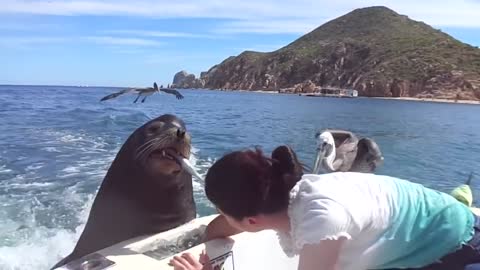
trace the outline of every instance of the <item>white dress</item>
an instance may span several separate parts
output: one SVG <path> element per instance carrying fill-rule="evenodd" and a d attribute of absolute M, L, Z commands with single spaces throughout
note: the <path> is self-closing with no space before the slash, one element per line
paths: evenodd
<path fill-rule="evenodd" d="M 459 248 L 473 236 L 473 228 L 474 218 L 470 210 L 451 196 L 408 181 L 386 176 L 358 173 L 344 172 L 319 175 L 305 174 L 291 191 L 288 212 L 291 228 L 290 233 L 278 233 L 280 243 L 287 256 L 298 255 L 305 244 L 315 244 L 325 239 L 337 239 L 342 236 L 348 239 L 341 251 L 339 260 L 340 270 L 351 270 L 409 268 L 423 267 L 434 262 L 443 256 Z"/>

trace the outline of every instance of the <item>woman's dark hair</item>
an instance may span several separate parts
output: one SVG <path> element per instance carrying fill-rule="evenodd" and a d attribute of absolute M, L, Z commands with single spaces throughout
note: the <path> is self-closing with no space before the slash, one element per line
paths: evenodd
<path fill-rule="evenodd" d="M 293 150 L 287 146 L 279 146 L 272 153 L 272 158 L 264 156 L 263 152 L 258 148 L 254 150 L 236 151 L 228 154 L 224 156 L 214 164 L 208 171 L 205 180 L 205 191 L 209 200 L 219 208 L 222 212 L 239 220 L 245 217 L 260 214 L 270 214 L 278 212 L 287 208 L 289 203 L 289 192 L 300 179 L 303 173 L 303 169 L 302 165 L 298 160 Z"/>

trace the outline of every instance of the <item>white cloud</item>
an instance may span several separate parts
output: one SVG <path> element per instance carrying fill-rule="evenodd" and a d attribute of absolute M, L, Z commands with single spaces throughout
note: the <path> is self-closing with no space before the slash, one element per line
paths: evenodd
<path fill-rule="evenodd" d="M 123 45 L 144 46 L 156 46 L 161 45 L 164 43 L 153 40 L 136 38 L 123 38 L 107 36 L 91 36 L 83 38 L 86 40 L 95 42 L 95 43 L 111 45 Z"/>
<path fill-rule="evenodd" d="M 60 44 L 69 41 L 69 39 L 62 37 L 21 37 L 15 36 L 13 37 L 5 36 L 0 39 L 0 48 L 5 49 L 20 51 L 25 51 L 34 50 L 40 47 L 48 45 L 56 44 Z"/>
<path fill-rule="evenodd" d="M 148 55 L 145 59 L 145 63 L 148 64 L 174 64 L 178 65 L 179 62 L 200 61 L 204 61 L 212 59 L 215 55 L 203 54 L 194 54 L 178 52 L 173 51 L 173 52 L 162 54 L 158 54 Z"/>
<path fill-rule="evenodd" d="M 384 5 L 413 19 L 423 21 L 431 25 L 445 27 L 480 27 L 480 1 L 472 0 L 419 0 L 338 0 L 334 1 L 318 0 L 246 0 L 239 1 L 227 0 L 205 0 L 201 1 L 185 0 L 140 0 L 136 1 L 118 0 L 0 0 L 0 13 L 16 14 L 20 13 L 76 16 L 74 15 L 139 16 L 157 18 L 207 18 L 230 19 L 235 21 L 231 22 L 218 21 L 215 27 L 215 33 L 304 33 L 329 20 L 344 14 L 356 8 L 378 5 Z M 143 36 L 170 37 L 202 37 L 202 35 L 170 32 L 144 32 L 134 31 Z"/>
<path fill-rule="evenodd" d="M 302 34 L 311 31 L 320 25 L 318 22 L 316 23 L 311 20 L 294 20 L 290 19 L 284 20 L 278 20 L 252 20 L 248 21 L 244 20 L 229 22 L 223 24 L 217 28 L 212 31 L 214 32 L 224 34 L 247 33 L 256 33 L 263 34 L 267 33 L 272 34 Z"/>
<path fill-rule="evenodd" d="M 80 37 L 3 37 L 0 40 L 0 46 L 6 47 L 10 47 L 14 48 L 18 46 L 22 46 L 22 48 L 26 48 L 29 46 L 38 46 L 72 42 L 77 43 L 81 42 L 92 43 L 103 45 L 129 46 L 134 47 L 157 46 L 164 44 L 154 40 L 135 38 L 122 38 L 107 36 L 88 36 L 84 37 L 82 36 Z"/>
<path fill-rule="evenodd" d="M 236 48 L 234 49 L 238 51 L 237 54 L 239 54 L 245 51 L 267 52 L 271 52 L 279 49 L 285 46 L 287 44 L 275 44 L 277 45 L 271 44 L 259 44 L 252 47 L 242 47 Z"/>
<path fill-rule="evenodd" d="M 145 53 L 145 51 L 141 49 L 133 49 L 121 47 L 117 47 L 113 46 L 115 47 L 108 47 L 110 52 L 118 54 L 131 55 L 137 55 Z"/>
<path fill-rule="evenodd" d="M 15 22 L 2 22 L 4 21 L 0 22 L 0 30 L 15 31 L 36 31 L 55 30 L 64 29 L 65 25 L 51 24 L 41 23 L 35 22 L 37 23 Z"/>
<path fill-rule="evenodd" d="M 7 45 L 23 45 L 21 46 L 30 45 L 49 44 L 56 43 L 60 43 L 69 41 L 70 39 L 62 37 L 2 37 L 0 40 L 0 44 Z"/>
<path fill-rule="evenodd" d="M 110 31 L 106 31 L 107 33 L 114 34 L 123 34 L 135 36 L 161 37 L 183 38 L 215 38 L 215 36 L 211 35 L 199 34 L 180 32 L 155 31 L 141 30 L 112 30 Z"/>

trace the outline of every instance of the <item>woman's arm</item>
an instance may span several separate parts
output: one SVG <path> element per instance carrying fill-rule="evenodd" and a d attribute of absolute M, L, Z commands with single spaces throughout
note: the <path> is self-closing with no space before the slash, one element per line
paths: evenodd
<path fill-rule="evenodd" d="M 213 220 L 209 223 L 206 229 L 205 234 L 205 242 L 217 238 L 223 238 L 231 236 L 242 232 L 242 231 L 231 226 L 223 215 L 219 215 Z"/>
<path fill-rule="evenodd" d="M 342 246 L 346 239 L 343 237 L 337 240 L 323 240 L 316 244 L 308 244 L 304 245 L 300 253 L 298 270 L 340 270 L 337 265 L 340 252 Z"/>
<path fill-rule="evenodd" d="M 201 260 L 197 260 L 189 253 L 185 253 L 180 256 L 174 256 L 169 264 L 174 267 L 174 270 L 208 270 L 212 269 L 207 255 L 203 251 L 199 259 Z M 204 242 L 217 238 L 222 238 L 237 234 L 241 232 L 240 230 L 236 229 L 229 224 L 226 219 L 223 215 L 219 215 L 209 223 L 206 228 Z"/>

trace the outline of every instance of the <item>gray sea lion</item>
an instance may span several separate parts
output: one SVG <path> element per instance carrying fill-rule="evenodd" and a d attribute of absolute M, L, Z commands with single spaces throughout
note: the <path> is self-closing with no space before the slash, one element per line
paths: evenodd
<path fill-rule="evenodd" d="M 196 218 L 196 208 L 193 195 L 192 176 L 182 166 L 179 160 L 190 156 L 190 136 L 186 131 L 185 122 L 173 115 L 163 115 L 148 122 L 134 131 L 123 145 L 110 167 L 102 183 L 92 206 L 87 223 L 72 253 L 55 265 L 55 268 L 93 252 L 134 237 L 162 232 L 186 223 Z"/>

